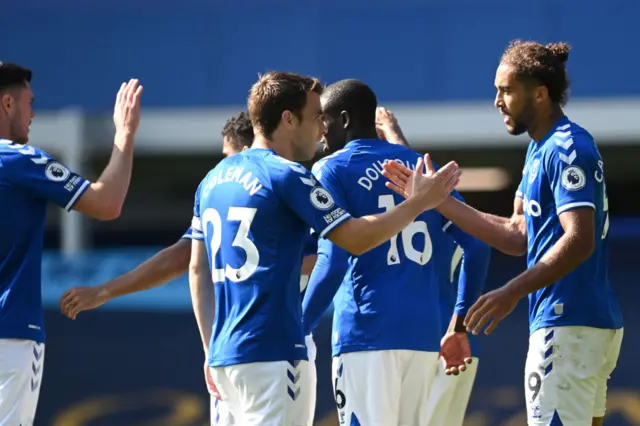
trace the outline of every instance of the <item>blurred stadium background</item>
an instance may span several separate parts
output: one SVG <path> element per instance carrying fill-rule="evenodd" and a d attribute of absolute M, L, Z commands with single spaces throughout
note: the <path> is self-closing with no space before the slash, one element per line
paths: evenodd
<path fill-rule="evenodd" d="M 221 159 L 221 124 L 244 106 L 248 89 L 259 72 L 276 69 L 308 73 L 329 82 L 351 77 L 363 79 L 377 92 L 381 104 L 393 109 L 414 148 L 430 152 L 441 163 L 455 158 L 467 171 L 463 194 L 472 205 L 497 214 L 510 214 L 525 155 L 527 139 L 507 136 L 499 115 L 492 109 L 494 71 L 503 49 L 512 38 L 568 41 L 574 48 L 568 65 L 573 82 L 568 114 L 595 134 L 605 161 L 611 213 L 611 279 L 622 301 L 626 320 L 624 349 L 611 382 L 608 426 L 640 425 L 640 371 L 637 361 L 639 279 L 640 205 L 636 191 L 640 189 L 640 80 L 637 76 L 640 4 L 635 0 L 506 2 L 501 0 L 398 1 L 368 0 L 309 2 L 238 0 L 233 2 L 190 0 L 174 3 L 143 0 L 80 2 L 60 0 L 1 1 L 0 26 L 4 33 L 0 59 L 23 64 L 33 69 L 37 116 L 32 127 L 32 143 L 50 151 L 94 179 L 108 160 L 112 135 L 111 106 L 120 81 L 136 76 L 145 84 L 143 120 L 137 142 L 133 181 L 121 219 L 108 223 L 82 220 L 78 214 L 64 215 L 54 207 L 50 214 L 46 237 L 43 294 L 47 309 L 47 363 L 36 425 L 69 426 L 149 425 L 204 426 L 207 422 L 208 400 L 201 374 L 202 356 L 185 278 L 160 289 L 118 300 L 73 322 L 61 316 L 56 306 L 60 294 L 70 286 L 99 284 L 135 266 L 161 247 L 173 243 L 190 224 L 193 194 L 202 176 Z M 527 309 L 524 301 L 491 337 L 482 338 L 480 369 L 468 414 L 468 426 L 524 425 L 523 370 L 527 341 Z M 319 378 L 317 425 L 336 425 L 330 385 L 329 322 L 325 321 L 317 332 Z M 494 253 L 488 287 L 499 286 L 524 268 L 524 261 Z"/>

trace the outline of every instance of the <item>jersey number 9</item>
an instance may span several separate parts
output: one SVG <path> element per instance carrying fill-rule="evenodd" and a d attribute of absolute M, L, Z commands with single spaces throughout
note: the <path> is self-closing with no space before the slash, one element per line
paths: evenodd
<path fill-rule="evenodd" d="M 242 266 L 236 269 L 227 264 L 222 268 L 218 268 L 216 264 L 216 256 L 221 247 L 222 237 L 222 220 L 220 214 L 216 209 L 210 208 L 206 209 L 202 216 L 203 229 L 206 237 L 210 245 L 210 253 L 212 268 L 212 279 L 214 283 L 225 281 L 225 277 L 233 282 L 240 282 L 249 278 L 256 270 L 259 263 L 259 253 L 257 248 L 253 242 L 248 237 L 251 225 L 257 211 L 255 208 L 235 207 L 230 207 L 228 211 L 227 220 L 240 222 L 236 235 L 232 243 L 232 247 L 237 247 L 243 250 L 246 255 L 246 261 Z M 213 231 L 209 236 L 209 225 L 212 225 Z"/>
<path fill-rule="evenodd" d="M 432 256 L 432 244 L 426 222 L 422 221 L 414 221 L 405 228 L 400 234 L 402 241 L 402 245 L 406 258 L 420 265 L 424 265 L 429 262 Z M 390 248 L 387 254 L 387 265 L 393 265 L 400 264 L 397 240 L 398 234 L 390 239 Z M 388 211 L 395 207 L 395 203 L 393 195 L 381 195 L 378 199 L 378 207 L 383 208 Z M 421 253 L 413 247 L 413 237 L 417 234 L 423 234 L 425 239 L 424 248 Z"/>

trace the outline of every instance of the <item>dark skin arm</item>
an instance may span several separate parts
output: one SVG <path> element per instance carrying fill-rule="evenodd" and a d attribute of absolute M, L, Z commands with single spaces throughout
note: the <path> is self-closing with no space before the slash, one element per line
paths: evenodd
<path fill-rule="evenodd" d="M 520 299 L 531 293 L 550 285 L 554 283 L 575 269 L 592 254 L 595 247 L 595 211 L 590 208 L 580 208 L 562 212 L 559 218 L 564 231 L 563 235 L 535 266 L 527 270 L 502 287 L 483 295 L 470 309 L 466 317 L 465 324 L 468 330 L 478 335 L 484 327 L 488 325 L 485 334 L 491 333 L 498 323 L 514 309 Z"/>

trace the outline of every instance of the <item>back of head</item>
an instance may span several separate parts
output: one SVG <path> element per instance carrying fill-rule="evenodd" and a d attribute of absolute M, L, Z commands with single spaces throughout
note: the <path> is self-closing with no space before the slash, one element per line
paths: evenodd
<path fill-rule="evenodd" d="M 566 69 L 566 65 L 571 47 L 567 43 L 561 42 L 551 43 L 544 45 L 536 42 L 515 40 L 511 42 L 501 58 L 501 63 L 510 66 L 516 72 L 516 77 L 526 84 L 538 84 L 546 87 L 551 101 L 561 106 L 565 105 L 568 99 L 569 82 Z"/>
<path fill-rule="evenodd" d="M 236 152 L 240 152 L 246 147 L 250 147 L 253 142 L 254 137 L 254 133 L 250 117 L 248 113 L 243 111 L 229 119 L 228 119 L 223 128 L 222 135 L 226 142 L 228 142 Z"/>
<path fill-rule="evenodd" d="M 252 124 L 265 138 L 270 140 L 274 132 L 277 128 L 285 111 L 289 111 L 301 120 L 303 110 L 306 104 L 308 94 L 314 92 L 320 95 L 323 89 L 319 80 L 315 78 L 287 72 L 270 72 L 260 76 L 258 80 L 251 88 L 248 103 L 248 109 Z"/>
<path fill-rule="evenodd" d="M 360 128 L 375 127 L 375 117 L 377 105 L 377 99 L 375 94 L 371 88 L 362 81 L 354 79 L 345 79 L 332 84 L 325 88 L 323 95 L 323 111 L 327 116 L 335 117 L 345 111 L 348 113 L 351 125 Z"/>

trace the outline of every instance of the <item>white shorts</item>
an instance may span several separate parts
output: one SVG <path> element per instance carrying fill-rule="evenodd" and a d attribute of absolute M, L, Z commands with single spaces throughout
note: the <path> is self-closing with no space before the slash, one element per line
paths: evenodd
<path fill-rule="evenodd" d="M 221 396 L 236 423 L 243 426 L 297 426 L 305 424 L 308 420 L 309 405 L 309 391 L 301 386 L 302 377 L 308 373 L 308 361 L 277 361 L 240 364 L 229 366 L 211 368 L 211 374 Z"/>
<path fill-rule="evenodd" d="M 300 425 L 305 426 L 313 426 L 316 402 L 317 386 L 317 375 L 315 362 L 317 350 L 315 343 L 311 334 L 305 337 L 309 361 L 307 364 L 308 370 L 307 374 L 300 374 L 299 385 L 301 389 L 305 389 L 308 395 L 306 399 L 308 403 L 306 408 L 301 407 L 302 412 L 299 416 L 307 420 Z M 232 426 L 236 424 L 235 419 L 225 399 L 221 401 L 211 395 L 210 402 L 210 406 L 211 426 Z M 299 367 L 304 369 L 304 364 Z"/>
<path fill-rule="evenodd" d="M 434 381 L 429 398 L 427 406 L 427 417 L 429 426 L 462 426 L 476 375 L 479 362 L 478 358 L 474 357 L 472 363 L 467 365 L 466 371 L 462 372 L 457 376 L 451 375 L 446 375 L 443 362 L 439 361 Z"/>
<path fill-rule="evenodd" d="M 427 412 L 428 396 L 433 384 L 438 364 L 438 353 L 406 350 L 389 350 L 385 351 L 367 351 L 342 354 L 333 359 L 333 376 L 334 392 L 340 424 L 345 425 L 359 424 L 369 426 L 422 426 L 427 424 Z"/>
<path fill-rule="evenodd" d="M 0 426 L 32 426 L 35 416 L 40 390 L 43 370 L 45 345 L 30 340 L 8 339 L 0 339 Z"/>
<path fill-rule="evenodd" d="M 525 369 L 525 390 L 528 422 L 530 426 L 548 425 L 554 420 L 560 420 L 564 426 L 592 426 L 592 418 L 605 417 L 607 382 L 617 363 L 622 342 L 623 330 L 603 329 L 578 326 L 567 326 L 539 329 L 530 336 L 529 347 Z"/>

